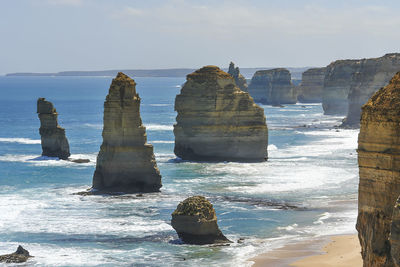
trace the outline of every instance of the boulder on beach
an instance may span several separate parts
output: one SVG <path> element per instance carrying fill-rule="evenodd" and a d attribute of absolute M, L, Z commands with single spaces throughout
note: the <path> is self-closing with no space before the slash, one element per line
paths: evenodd
<path fill-rule="evenodd" d="M 147 143 L 146 129 L 143 125 L 140 115 L 140 98 L 136 91 L 136 82 L 120 71 L 112 82 L 108 94 L 104 103 L 104 112 L 103 141 L 97 159 L 96 169 L 93 178 L 93 184 L 92 188 L 100 192 L 106 193 L 111 192 L 131 193 L 144 192 L 159 192 L 161 186 L 161 176 L 155 158 L 152 145 Z"/>
<path fill-rule="evenodd" d="M 229 243 L 231 242 L 223 235 L 218 226 L 216 214 L 212 204 L 204 197 L 200 196 L 194 196 L 186 199 L 180 203 L 172 214 L 171 226 L 176 230 L 179 237 L 184 243 L 200 245 L 207 244 L 218 244 Z"/>
<path fill-rule="evenodd" d="M 23 248 L 22 246 L 18 246 L 17 250 L 13 253 L 4 255 L 0 255 L 0 262 L 5 263 L 21 263 L 25 262 L 31 257 L 28 251 Z"/>

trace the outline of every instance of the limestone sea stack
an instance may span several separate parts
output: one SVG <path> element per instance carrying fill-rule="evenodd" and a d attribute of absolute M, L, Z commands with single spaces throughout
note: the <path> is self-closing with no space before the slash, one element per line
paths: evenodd
<path fill-rule="evenodd" d="M 391 229 L 399 229 L 399 225 L 393 227 L 391 222 L 398 222 L 398 215 L 392 218 L 395 205 L 400 193 L 400 72 L 395 75 L 387 86 L 381 89 L 371 97 L 367 103 L 362 107 L 360 131 L 358 141 L 358 152 L 359 174 L 360 178 L 359 185 L 357 228 L 362 249 L 362 255 L 364 262 L 364 266 L 393 266 L 389 236 Z M 394 240 L 398 237 L 394 235 Z"/>
<path fill-rule="evenodd" d="M 327 66 L 327 68 L 324 83 L 322 98 L 322 104 L 325 115 L 346 115 L 348 110 L 348 97 L 352 81 L 352 77 L 355 72 L 359 69 L 361 62 L 360 60 L 338 60 Z"/>
<path fill-rule="evenodd" d="M 360 120 L 361 106 L 364 105 L 373 94 L 388 83 L 393 76 L 400 70 L 400 53 L 394 53 L 392 54 L 387 54 L 382 57 L 366 59 L 361 60 L 359 69 L 353 75 L 350 89 L 348 97 L 348 112 L 347 117 L 342 126 L 355 127 L 359 127 Z"/>
<path fill-rule="evenodd" d="M 298 91 L 298 101 L 302 103 L 322 103 L 322 93 L 324 85 L 324 80 L 327 68 L 323 68 L 313 68 L 309 69 L 302 73 L 302 80 L 299 86 Z"/>
<path fill-rule="evenodd" d="M 122 192 L 126 193 L 147 192 L 158 192 L 161 187 L 161 176 L 156 164 L 155 158 L 152 145 L 147 143 L 146 128 L 142 125 L 142 121 L 140 115 L 140 98 L 136 91 L 136 85 L 135 81 L 124 74 L 119 72 L 112 82 L 108 94 L 104 103 L 104 112 L 103 141 L 97 159 L 96 169 L 94 173 L 93 182 L 93 188 L 102 192 Z"/>
<path fill-rule="evenodd" d="M 222 233 L 218 227 L 216 213 L 212 205 L 205 197 L 199 196 L 194 196 L 186 199 L 180 203 L 172 215 L 171 225 L 176 231 L 179 237 L 184 243 L 201 245 L 205 244 L 226 243 L 230 242 Z"/>
<path fill-rule="evenodd" d="M 187 79 L 175 101 L 175 109 L 178 114 L 176 118 L 177 122 L 174 126 L 175 143 L 174 153 L 179 157 L 186 160 L 207 161 L 246 161 L 254 162 L 267 160 L 268 132 L 264 110 L 256 105 L 248 93 L 240 90 L 236 85 L 232 76 L 215 66 L 206 66 L 188 75 Z"/>
<path fill-rule="evenodd" d="M 230 62 L 228 73 L 234 78 L 236 84 L 241 90 L 246 92 L 248 91 L 248 87 L 247 82 L 245 78 L 241 73 L 240 75 L 240 71 L 239 67 L 235 67 L 234 63 L 232 62 Z"/>
<path fill-rule="evenodd" d="M 66 160 L 70 155 L 69 144 L 65 134 L 65 129 L 58 125 L 58 114 L 52 103 L 48 101 L 44 98 L 39 98 L 37 101 L 37 110 L 38 116 L 40 120 L 40 127 L 39 131 L 41 138 L 42 156 L 55 157 Z"/>
<path fill-rule="evenodd" d="M 272 105 L 291 104 L 295 104 L 297 101 L 297 94 L 294 86 L 291 81 L 291 74 L 287 69 L 281 68 L 276 69 L 266 70 L 260 70 L 255 73 L 252 78 L 251 82 L 249 86 L 248 91 L 253 98 L 255 102 Z"/>
<path fill-rule="evenodd" d="M 13 253 L 4 255 L 0 255 L 0 263 L 21 263 L 25 262 L 30 258 L 32 257 L 27 250 L 25 250 L 22 246 L 18 246 L 17 250 Z"/>

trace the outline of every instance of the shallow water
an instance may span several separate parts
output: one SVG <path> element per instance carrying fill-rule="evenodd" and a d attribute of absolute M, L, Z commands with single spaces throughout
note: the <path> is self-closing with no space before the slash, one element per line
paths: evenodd
<path fill-rule="evenodd" d="M 338 125 L 342 117 L 323 116 L 321 104 L 289 105 L 282 108 L 264 106 L 269 128 L 269 161 L 262 163 L 200 163 L 181 161 L 173 155 L 174 138 L 172 130 L 175 119 L 174 99 L 184 78 L 137 78 L 137 90 L 142 98 L 141 113 L 143 122 L 147 128 L 148 140 L 154 147 L 163 185 L 161 193 L 149 194 L 139 197 L 134 195 L 118 196 L 78 196 L 72 194 L 90 187 L 96 158 L 101 142 L 103 102 L 112 77 L 0 77 L 0 174 L 0 254 L 9 253 L 21 243 L 34 256 L 27 265 L 54 266 L 222 266 L 245 266 L 251 264 L 247 259 L 259 253 L 295 240 L 322 235 L 354 232 L 357 204 L 358 171 L 355 152 L 358 130 L 334 130 L 333 125 Z M 191 195 L 204 195 L 214 203 L 221 229 L 234 243 L 228 247 L 193 246 L 180 244 L 170 224 L 170 215 L 180 201 Z M 36 99 L 42 96 L 53 102 L 59 114 L 59 124 L 66 129 L 73 158 L 90 158 L 92 163 L 79 164 L 41 157 L 39 122 L 36 112 Z M 245 238 L 242 243 L 235 242 L 240 238 Z"/>

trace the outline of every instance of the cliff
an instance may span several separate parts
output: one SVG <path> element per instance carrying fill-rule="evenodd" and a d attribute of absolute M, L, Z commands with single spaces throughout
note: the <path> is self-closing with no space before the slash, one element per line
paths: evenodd
<path fill-rule="evenodd" d="M 60 127 L 58 124 L 58 114 L 52 103 L 48 101 L 44 98 L 39 98 L 37 101 L 37 110 L 38 116 L 40 120 L 40 127 L 39 131 L 41 138 L 42 156 L 55 157 L 62 159 L 68 159 L 70 153 L 69 144 L 65 134 L 65 129 Z"/>
<path fill-rule="evenodd" d="M 393 266 L 389 236 L 392 227 L 392 217 L 397 199 L 400 193 L 400 71 L 392 79 L 388 85 L 377 92 L 370 99 L 362 108 L 360 132 L 358 140 L 358 153 L 359 173 L 360 179 L 359 184 L 359 188 L 357 228 L 362 249 L 362 254 L 364 262 L 364 266 Z M 396 216 L 393 222 L 399 221 Z"/>
<path fill-rule="evenodd" d="M 236 67 L 232 61 L 229 66 L 228 72 L 234 79 L 236 84 L 241 90 L 247 92 L 248 90 L 248 86 L 245 77 L 241 74 L 240 73 L 239 67 L 234 68 Z"/>
<path fill-rule="evenodd" d="M 324 80 L 327 68 L 313 68 L 309 69 L 302 74 L 302 80 L 298 88 L 298 95 L 297 97 L 299 102 L 304 103 L 322 103 L 322 95 L 324 84 Z"/>
<path fill-rule="evenodd" d="M 136 91 L 136 82 L 121 72 L 112 81 L 104 106 L 104 112 L 103 141 L 97 159 L 96 168 L 93 179 L 93 189 L 99 190 L 105 192 L 123 192 L 127 193 L 144 192 L 157 192 L 161 187 L 161 176 L 157 167 L 153 151 L 153 146 L 147 142 L 146 128 L 142 125 L 142 121 L 140 115 L 140 98 Z"/>
<path fill-rule="evenodd" d="M 400 71 L 400 54 L 387 54 L 382 57 L 366 59 L 361 60 L 360 66 L 357 72 L 353 74 L 351 85 L 348 97 L 348 112 L 347 117 L 342 126 L 359 127 L 361 110 L 361 106 L 366 103 L 371 96 L 378 90 L 387 84 L 396 72 Z"/>
<path fill-rule="evenodd" d="M 293 104 L 297 102 L 297 96 L 296 91 L 291 81 L 291 74 L 287 69 L 279 68 L 278 69 L 264 70 L 260 70 L 255 73 L 252 78 L 248 91 L 255 101 L 264 104 L 276 105 L 285 104 Z"/>
<path fill-rule="evenodd" d="M 348 110 L 348 97 L 352 81 L 352 77 L 355 72 L 360 68 L 361 60 L 339 60 L 334 62 L 327 66 L 322 95 L 322 104 L 324 111 L 324 115 L 346 115 Z"/>
<path fill-rule="evenodd" d="M 248 93 L 240 90 L 236 85 L 232 76 L 215 66 L 206 66 L 187 76 L 187 80 L 175 100 L 175 109 L 178 113 L 174 127 L 175 141 L 175 154 L 182 159 L 206 161 L 265 161 L 267 157 L 268 132 L 264 110 L 256 105 Z"/>

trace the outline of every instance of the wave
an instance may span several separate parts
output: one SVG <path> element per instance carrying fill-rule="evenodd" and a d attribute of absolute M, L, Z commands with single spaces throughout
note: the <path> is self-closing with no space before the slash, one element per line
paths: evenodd
<path fill-rule="evenodd" d="M 85 123 L 84 126 L 97 129 L 101 129 L 103 128 L 103 124 L 97 124 Z"/>
<path fill-rule="evenodd" d="M 41 144 L 41 140 L 25 138 L 0 138 L 0 142 L 11 143 L 28 144 Z"/>
<path fill-rule="evenodd" d="M 74 154 L 70 156 L 70 159 L 88 159 L 91 161 L 88 163 L 76 163 L 66 160 L 61 160 L 57 157 L 52 157 L 33 155 L 24 155 L 6 154 L 0 156 L 0 161 L 7 162 L 19 162 L 28 163 L 37 166 L 77 166 L 75 167 L 82 166 L 94 166 L 96 163 L 97 153 L 92 154 Z"/>
<path fill-rule="evenodd" d="M 149 106 L 161 107 L 166 106 L 172 106 L 172 104 L 149 104 Z"/>
<path fill-rule="evenodd" d="M 159 143 L 168 144 L 172 144 L 176 142 L 172 141 L 168 141 L 156 140 L 154 141 L 149 142 L 152 143 Z"/>
<path fill-rule="evenodd" d="M 173 125 L 169 125 L 153 124 L 149 124 L 147 125 L 146 126 L 147 130 L 156 131 L 172 131 L 173 129 Z"/>

